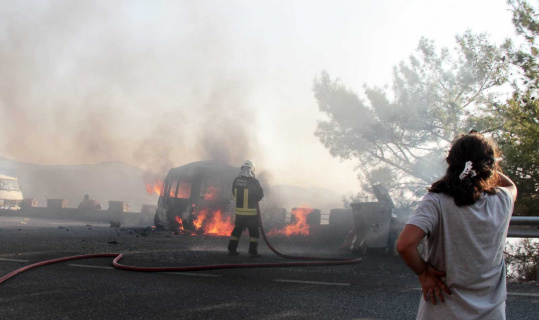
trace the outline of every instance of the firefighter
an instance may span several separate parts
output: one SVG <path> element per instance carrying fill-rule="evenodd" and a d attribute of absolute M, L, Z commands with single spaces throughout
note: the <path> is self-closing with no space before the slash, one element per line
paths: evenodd
<path fill-rule="evenodd" d="M 241 167 L 239 175 L 234 180 L 232 190 L 235 197 L 235 227 L 232 232 L 228 246 L 229 255 L 238 255 L 237 249 L 240 237 L 245 228 L 249 230 L 250 243 L 249 248 L 249 253 L 250 257 L 255 257 L 259 256 L 257 251 L 259 235 L 258 203 L 264 196 L 262 187 L 259 182 L 255 177 L 255 166 L 253 162 L 249 160 L 245 160 Z"/>

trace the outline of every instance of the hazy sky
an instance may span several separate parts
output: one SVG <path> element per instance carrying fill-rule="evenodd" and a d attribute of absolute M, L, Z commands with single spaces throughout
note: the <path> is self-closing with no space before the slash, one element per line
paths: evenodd
<path fill-rule="evenodd" d="M 50 164 L 92 163 L 102 161 L 124 161 L 158 173 L 192 161 L 216 158 L 238 165 L 246 157 L 257 163 L 257 171 L 271 173 L 271 183 L 325 187 L 341 193 L 358 190 L 354 167 L 359 163 L 334 159 L 313 134 L 318 119 L 322 119 L 312 92 L 313 79 L 324 70 L 360 94 L 363 84 L 383 86 L 391 84 L 392 67 L 413 53 L 421 36 L 435 40 L 437 45 L 454 46 L 454 37 L 468 29 L 477 32 L 488 32 L 497 43 L 514 34 L 506 0 L 444 1 L 361 0 L 349 1 L 18 1 L 1 0 L 0 8 L 0 155 L 22 161 Z"/>

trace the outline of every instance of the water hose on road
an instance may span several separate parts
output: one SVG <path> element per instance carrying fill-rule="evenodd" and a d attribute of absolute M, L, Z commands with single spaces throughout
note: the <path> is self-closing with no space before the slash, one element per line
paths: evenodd
<path fill-rule="evenodd" d="M 179 272 L 196 271 L 220 269 L 245 268 L 261 268 L 284 267 L 314 266 L 335 265 L 340 265 L 353 264 L 361 262 L 361 258 L 316 257 L 310 256 L 297 256 L 287 255 L 279 252 L 271 245 L 266 236 L 261 219 L 261 215 L 258 214 L 260 229 L 265 242 L 272 252 L 283 258 L 293 260 L 303 260 L 307 262 L 261 263 L 235 264 L 200 265 L 196 266 L 166 267 L 143 267 L 124 265 L 119 263 L 123 257 L 123 253 L 103 253 L 73 256 L 44 261 L 23 267 L 12 272 L 0 278 L 0 284 L 20 273 L 38 267 L 51 264 L 73 260 L 92 258 L 114 257 L 113 264 L 115 268 L 132 271 L 147 272 Z"/>

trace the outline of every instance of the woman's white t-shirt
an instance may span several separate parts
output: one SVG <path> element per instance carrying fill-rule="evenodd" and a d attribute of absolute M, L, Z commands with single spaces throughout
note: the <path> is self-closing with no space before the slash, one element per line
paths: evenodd
<path fill-rule="evenodd" d="M 514 204 L 512 196 L 506 188 L 499 187 L 494 195 L 484 193 L 476 203 L 468 206 L 458 207 L 453 198 L 444 194 L 430 192 L 426 194 L 407 223 L 419 227 L 426 233 L 427 243 L 424 259 L 438 270 L 446 272 L 445 282 L 452 292 L 452 296 L 444 293 L 445 303 L 439 302 L 435 305 L 421 299 L 417 319 L 505 319 L 506 282 L 505 266 L 503 253 L 509 224 Z"/>

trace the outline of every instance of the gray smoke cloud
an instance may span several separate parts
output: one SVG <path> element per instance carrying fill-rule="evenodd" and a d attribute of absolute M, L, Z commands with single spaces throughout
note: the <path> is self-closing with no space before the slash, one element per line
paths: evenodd
<path fill-rule="evenodd" d="M 273 53 L 266 48 L 273 38 L 264 39 L 266 24 L 262 23 L 256 31 L 241 29 L 251 17 L 246 15 L 235 17 L 235 9 L 229 9 L 225 16 L 219 9 L 220 4 L 195 1 L 168 2 L 108 1 L 75 2 L 71 1 L 16 2 L 0 1 L 0 156 L 24 162 L 55 165 L 68 165 L 120 161 L 146 170 L 139 187 L 145 193 L 144 183 L 154 182 L 164 178 L 169 169 L 199 160 L 218 160 L 238 167 L 247 158 L 257 163 L 257 175 L 269 197 L 271 174 L 266 152 L 257 139 L 259 127 L 275 121 L 257 119 L 261 109 L 279 101 L 275 95 L 286 96 L 288 106 L 302 106 L 301 99 L 285 90 L 275 92 L 273 81 L 289 88 L 297 83 L 278 72 L 279 76 L 272 75 L 275 67 L 267 56 Z M 79 189 L 69 186 L 73 194 L 67 195 L 59 190 L 53 195 L 32 193 L 30 187 L 47 185 L 46 181 L 32 181 L 33 175 L 24 179 L 25 196 L 42 198 L 49 197 L 69 197 L 75 205 L 85 192 L 101 200 L 128 200 L 135 207 L 137 196 L 130 196 L 139 188 L 115 194 L 90 190 L 84 185 Z M 312 135 L 311 129 L 299 134 L 310 121 L 304 111 L 295 111 L 282 118 L 279 132 L 290 131 L 290 141 Z M 302 158 L 296 157 L 290 166 L 273 168 L 290 179 L 279 183 L 294 184 Z M 104 178 L 117 167 L 113 165 L 105 165 L 107 170 L 97 184 L 113 184 Z M 305 81 L 307 96 L 311 97 L 308 74 Z M 309 150 L 308 142 L 291 150 Z M 289 156 L 290 150 L 282 148 L 277 151 Z M 126 180 L 120 179 L 113 183 L 126 184 Z M 303 200 L 289 201 L 299 206 Z M 297 194 L 286 197 L 306 198 Z M 234 19 L 248 19 L 242 24 Z M 309 183 L 310 176 L 299 183 Z M 285 62 L 282 70 L 291 69 Z M 266 98 L 265 104 L 259 102 L 260 97 Z"/>
<path fill-rule="evenodd" d="M 239 166 L 252 152 L 252 144 L 254 141 L 254 114 L 250 112 L 243 96 L 243 90 L 239 91 L 237 90 L 248 87 L 246 84 L 242 85 L 238 83 L 224 83 L 216 88 L 209 97 L 208 102 L 201 111 L 205 116 L 199 128 L 198 137 L 198 153 L 204 158 L 222 161 L 230 164 L 234 166 Z"/>
<path fill-rule="evenodd" d="M 185 3 L 172 10 L 180 14 L 175 19 L 157 26 L 150 20 L 145 21 L 153 12 L 143 12 L 126 2 L 44 2 L 5 2 L 0 5 L 0 126 L 0 155 L 23 161 L 50 164 L 70 164 L 106 161 L 123 161 L 153 172 L 165 173 L 169 168 L 197 160 L 219 160 L 235 165 L 257 153 L 253 148 L 257 140 L 252 130 L 257 121 L 249 110 L 249 78 L 253 76 L 247 70 L 237 66 L 230 55 L 234 42 L 227 35 L 227 25 L 217 14 L 193 4 Z M 133 24 L 145 26 L 133 31 Z"/>

